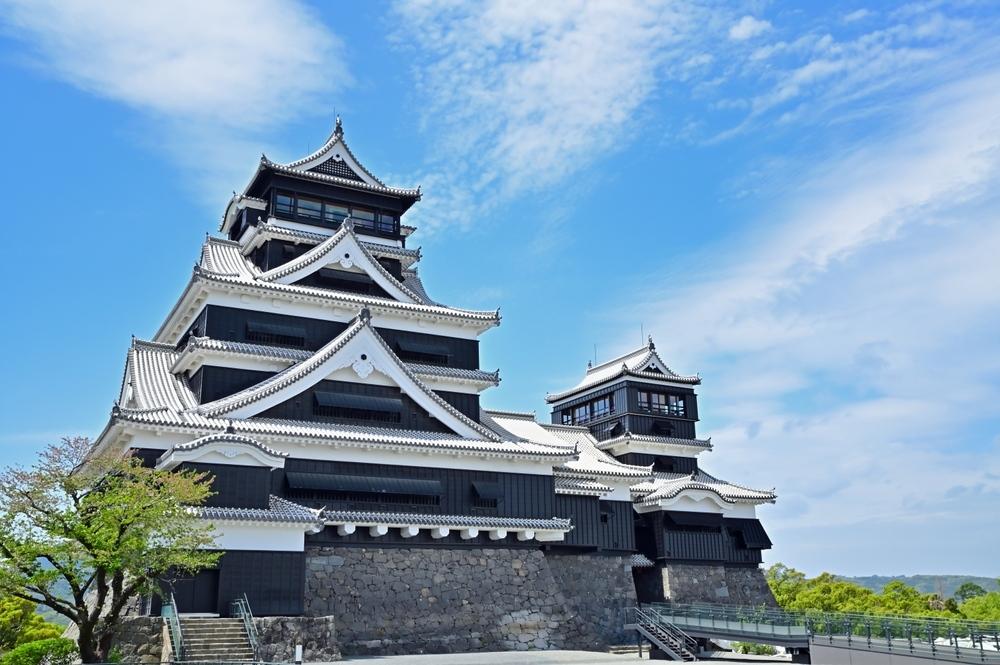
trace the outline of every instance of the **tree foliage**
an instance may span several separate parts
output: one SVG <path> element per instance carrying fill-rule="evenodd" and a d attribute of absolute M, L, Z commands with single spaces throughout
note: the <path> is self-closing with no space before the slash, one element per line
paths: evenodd
<path fill-rule="evenodd" d="M 22 598 L 8 596 L 0 598 L 0 652 L 6 652 L 18 646 L 29 642 L 58 637 L 63 633 L 63 627 L 49 622 L 36 612 L 36 604 Z"/>
<path fill-rule="evenodd" d="M 986 595 L 987 591 L 980 585 L 970 582 L 966 582 L 959 586 L 954 595 L 954 597 L 958 602 L 962 603 L 976 597 Z"/>
<path fill-rule="evenodd" d="M 86 663 L 106 660 L 114 631 L 131 600 L 159 592 L 157 580 L 171 573 L 190 574 L 214 564 L 220 555 L 204 549 L 214 545 L 210 527 L 197 519 L 191 507 L 202 504 L 210 495 L 208 475 L 194 472 L 168 472 L 143 467 L 138 459 L 113 455 L 91 455 L 90 442 L 84 438 L 72 438 L 46 448 L 33 468 L 11 468 L 0 474 L 0 593 L 48 607 L 78 626 L 80 658 Z"/>
<path fill-rule="evenodd" d="M 1000 592 L 986 592 L 976 585 L 972 585 L 983 592 L 969 595 L 959 604 L 957 592 L 955 599 L 945 599 L 935 594 L 924 593 L 898 580 L 887 583 L 879 593 L 825 572 L 810 579 L 801 572 L 778 562 L 766 571 L 766 577 L 770 588 L 780 606 L 785 609 L 799 611 L 821 611 L 903 616 L 922 616 L 946 618 L 963 618 L 988 621 L 1000 621 Z"/>
<path fill-rule="evenodd" d="M 0 660 L 0 665 L 73 665 L 78 653 L 77 646 L 72 640 L 59 637 L 51 638 L 33 641 L 24 644 L 5 654 Z"/>

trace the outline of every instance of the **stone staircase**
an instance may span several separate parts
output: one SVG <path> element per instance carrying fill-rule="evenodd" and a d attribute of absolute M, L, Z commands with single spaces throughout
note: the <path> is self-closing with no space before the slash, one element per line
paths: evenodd
<path fill-rule="evenodd" d="M 243 621 L 237 618 L 187 618 L 180 616 L 180 622 L 184 653 L 183 661 L 192 662 L 218 662 L 227 661 L 252 662 L 256 660 Z"/>

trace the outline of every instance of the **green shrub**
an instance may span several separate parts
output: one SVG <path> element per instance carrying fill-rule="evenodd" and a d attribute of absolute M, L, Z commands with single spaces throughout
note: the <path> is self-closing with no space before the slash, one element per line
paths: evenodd
<path fill-rule="evenodd" d="M 61 638 L 50 638 L 26 643 L 6 653 L 0 660 L 0 665 L 72 665 L 77 657 L 77 646 L 72 640 Z"/>
<path fill-rule="evenodd" d="M 742 654 L 761 655 L 777 655 L 777 649 L 772 645 L 749 642 L 733 642 L 731 645 L 734 652 Z"/>

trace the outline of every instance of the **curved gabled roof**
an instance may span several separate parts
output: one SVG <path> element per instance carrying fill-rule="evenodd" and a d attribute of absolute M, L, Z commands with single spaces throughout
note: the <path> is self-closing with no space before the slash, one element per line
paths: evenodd
<path fill-rule="evenodd" d="M 363 337 L 367 342 L 368 354 L 378 354 L 379 358 L 362 356 L 368 364 L 367 372 L 373 371 L 376 361 L 382 372 L 396 370 L 393 378 L 413 400 L 432 411 L 437 411 L 436 416 L 446 426 L 461 434 L 475 433 L 485 438 L 496 441 L 501 440 L 497 433 L 466 416 L 422 383 L 395 354 L 381 337 L 372 330 L 368 310 L 363 311 L 342 333 L 322 347 L 310 357 L 244 390 L 197 407 L 199 414 L 215 417 L 230 415 L 243 418 L 256 413 L 249 413 L 280 397 L 290 397 L 328 377 L 337 355 L 356 337 Z M 352 366 L 353 356 L 344 360 L 343 366 Z"/>
<path fill-rule="evenodd" d="M 194 280 L 201 280 L 284 293 L 294 297 L 316 298 L 322 301 L 336 301 L 359 307 L 383 308 L 403 312 L 417 312 L 441 317 L 462 319 L 496 325 L 500 322 L 499 311 L 478 311 L 417 302 L 403 302 L 389 299 L 315 287 L 264 281 L 260 279 L 260 270 L 244 257 L 237 242 L 209 237 L 203 246 L 199 263 L 194 270 Z M 158 339 L 163 332 L 162 327 L 157 334 Z"/>
<path fill-rule="evenodd" d="M 425 298 L 411 290 L 399 281 L 374 258 L 355 233 L 352 221 L 348 218 L 342 222 L 339 230 L 300 256 L 270 270 L 260 273 L 257 278 L 262 281 L 290 284 L 331 263 L 338 262 L 346 269 L 357 265 L 383 289 L 398 300 L 422 304 L 430 304 Z"/>
<path fill-rule="evenodd" d="M 361 164 L 345 142 L 342 123 L 338 116 L 334 131 L 319 149 L 300 159 L 287 163 L 274 162 L 262 154 L 258 175 L 261 170 L 268 169 L 300 177 L 334 183 L 342 186 L 387 194 L 415 200 L 421 197 L 420 188 L 400 188 L 388 186 Z M 256 179 L 256 173 L 251 183 Z"/>
<path fill-rule="evenodd" d="M 698 385 L 702 381 L 698 375 L 680 375 L 672 371 L 657 353 L 651 337 L 648 345 L 598 365 L 589 367 L 583 379 L 570 389 L 546 395 L 546 401 L 550 403 L 562 400 L 574 394 L 624 376 L 689 385 Z"/>
<path fill-rule="evenodd" d="M 211 339 L 213 338 L 192 336 L 188 338 L 186 345 L 178 350 L 171 372 L 191 371 L 191 365 L 195 357 L 233 357 L 254 358 L 286 365 L 290 365 L 307 359 L 315 353 L 309 350 L 272 346 L 256 343 Z M 499 369 L 492 372 L 476 369 L 467 369 L 407 362 L 405 364 L 413 374 L 422 377 L 453 379 L 463 382 L 496 386 L 500 383 Z"/>
<path fill-rule="evenodd" d="M 777 496 L 773 490 L 758 490 L 716 478 L 701 470 L 689 474 L 655 472 L 653 480 L 635 485 L 631 488 L 633 493 L 639 497 L 638 503 L 645 505 L 653 505 L 662 500 L 673 499 L 686 491 L 695 490 L 707 491 L 716 495 L 723 501 L 730 504 L 743 503 L 757 504 L 774 502 Z"/>
<path fill-rule="evenodd" d="M 123 426 L 189 434 L 195 437 L 224 433 L 228 430 L 276 445 L 291 440 L 316 445 L 368 449 L 375 447 L 388 450 L 434 452 L 500 459 L 520 459 L 552 465 L 576 457 L 571 449 L 509 439 L 465 437 L 457 434 L 370 426 L 353 426 L 330 423 L 283 420 L 256 417 L 245 420 L 213 417 L 199 413 L 197 401 L 184 376 L 171 371 L 182 352 L 169 345 L 133 339 L 124 376 L 123 400 L 112 410 L 111 419 L 98 441 L 99 447 L 111 442 Z"/>
<path fill-rule="evenodd" d="M 652 477 L 652 467 L 625 464 L 596 448 L 596 441 L 587 428 L 542 424 L 536 421 L 533 414 L 522 414 L 511 412 L 484 410 L 482 414 L 482 421 L 504 436 L 510 436 L 540 444 L 573 450 L 579 455 L 577 459 L 566 462 L 556 470 L 559 474 L 591 477 L 640 479 Z"/>
<path fill-rule="evenodd" d="M 328 238 L 331 234 L 320 233 L 291 228 L 284 226 L 275 218 L 271 218 L 258 224 L 250 226 L 239 241 L 244 255 L 247 255 L 264 241 L 276 238 L 300 243 L 319 244 Z M 394 258 L 400 260 L 404 268 L 408 268 L 421 259 L 421 251 L 419 247 L 413 249 L 364 240 L 359 237 L 360 244 L 374 256 Z"/>

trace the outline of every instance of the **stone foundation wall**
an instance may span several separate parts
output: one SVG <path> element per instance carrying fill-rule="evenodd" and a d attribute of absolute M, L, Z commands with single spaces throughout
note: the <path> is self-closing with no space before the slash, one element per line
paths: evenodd
<path fill-rule="evenodd" d="M 124 617 L 112 645 L 113 653 L 120 654 L 122 663 L 160 663 L 164 645 L 163 633 L 164 629 L 164 620 L 159 617 L 137 616 Z M 71 639 L 77 639 L 75 634 Z"/>
<path fill-rule="evenodd" d="M 258 659 L 265 662 L 293 662 L 296 645 L 303 645 L 303 662 L 325 662 L 341 660 L 341 655 L 335 627 L 335 616 L 323 616 L 321 617 L 275 617 L 255 618 L 254 622 L 258 632 L 259 646 Z"/>
<path fill-rule="evenodd" d="M 565 600 L 567 609 L 574 618 L 573 628 L 583 630 L 580 635 L 571 634 L 566 636 L 568 641 L 567 648 L 587 650 L 602 649 L 609 645 L 631 643 L 634 639 L 634 633 L 629 634 L 624 628 L 628 608 L 635 606 L 637 602 L 635 586 L 627 559 L 619 556 L 580 555 L 567 554 L 546 554 L 545 558 L 556 582 Z"/>
<path fill-rule="evenodd" d="M 638 595 L 645 600 L 669 600 L 682 603 L 701 602 L 740 605 L 761 605 L 776 606 L 776 602 L 767 584 L 762 570 L 757 567 L 742 567 L 717 565 L 664 563 L 637 575 L 637 584 L 643 585 Z"/>
<path fill-rule="evenodd" d="M 634 594 L 624 560 L 619 557 L 573 556 L 546 557 L 539 549 L 322 547 L 306 550 L 306 615 L 335 617 L 340 648 L 345 656 L 391 654 L 605 647 L 620 631 L 619 601 L 606 596 Z"/>

